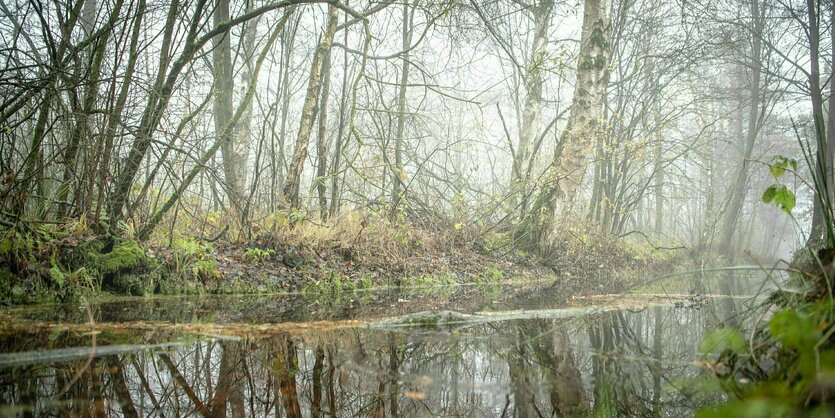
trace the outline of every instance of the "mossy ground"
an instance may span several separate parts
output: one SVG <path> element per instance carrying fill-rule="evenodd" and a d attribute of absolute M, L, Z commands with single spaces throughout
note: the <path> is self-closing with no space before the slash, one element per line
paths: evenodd
<path fill-rule="evenodd" d="M 267 228 L 247 241 L 209 243 L 177 234 L 166 242 L 157 239 L 141 244 L 131 239 L 95 234 L 89 230 L 55 229 L 36 236 L 12 230 L 0 232 L 0 305 L 72 300 L 81 295 L 95 295 L 105 292 L 118 295 L 144 296 L 154 294 L 258 294 L 292 292 L 311 294 L 334 294 L 380 287 L 404 287 L 415 291 L 461 284 L 475 284 L 489 291 L 498 285 L 520 281 L 555 280 L 568 291 L 579 293 L 595 292 L 602 287 L 612 291 L 632 286 L 640 276 L 637 272 L 658 268 L 663 269 L 675 260 L 676 255 L 626 240 L 614 240 L 607 236 L 566 231 L 546 258 L 513 250 L 509 234 L 502 232 L 479 233 L 459 226 L 428 231 L 409 225 L 393 225 L 381 219 L 375 222 L 353 217 L 344 217 L 330 224 L 300 223 Z"/>

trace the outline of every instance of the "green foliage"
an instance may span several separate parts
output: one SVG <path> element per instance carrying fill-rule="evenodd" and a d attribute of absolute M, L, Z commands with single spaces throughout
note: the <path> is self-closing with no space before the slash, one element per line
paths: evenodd
<path fill-rule="evenodd" d="M 358 281 L 357 286 L 357 288 L 363 290 L 371 289 L 373 286 L 373 281 L 370 277 L 366 276 L 364 276 Z"/>
<path fill-rule="evenodd" d="M 201 277 L 214 277 L 219 276 L 219 271 L 218 273 L 215 259 L 210 257 L 199 259 L 193 262 L 191 269 L 194 275 Z"/>
<path fill-rule="evenodd" d="M 488 265 L 484 269 L 480 275 L 476 279 L 477 282 L 484 283 L 500 283 L 503 279 L 503 271 L 497 267 Z"/>
<path fill-rule="evenodd" d="M 759 398 L 743 401 L 737 401 L 729 404 L 711 408 L 700 411 L 696 416 L 698 418 L 724 418 L 728 417 L 745 418 L 768 418 L 772 417 L 776 418 L 780 417 L 791 416 L 792 406 L 779 399 Z"/>
<path fill-rule="evenodd" d="M 186 256 L 190 257 L 201 258 L 205 256 L 207 252 L 211 250 L 212 248 L 211 244 L 199 242 L 192 239 L 174 239 L 171 245 L 171 248 Z"/>
<path fill-rule="evenodd" d="M 276 253 L 274 249 L 268 249 L 264 250 L 259 248 L 251 247 L 245 248 L 244 257 L 245 259 L 251 261 L 264 261 L 272 256 Z"/>
<path fill-rule="evenodd" d="M 772 316 L 766 325 L 754 330 L 754 340 L 749 348 L 742 343 L 739 331 L 718 330 L 708 335 L 701 344 L 727 348 L 734 354 L 720 356 L 720 362 L 726 363 L 733 371 L 723 378 L 725 390 L 737 396 L 733 402 L 699 411 L 698 417 L 726 417 L 834 416 L 831 407 L 835 395 L 835 303 L 829 290 L 831 285 L 822 274 L 802 279 L 808 291 L 795 297 L 772 297 L 770 302 L 783 308 Z M 820 176 L 813 162 L 811 149 L 798 135 L 806 163 L 812 174 L 817 198 L 824 209 L 826 228 L 831 232 L 835 226 L 828 193 L 829 187 L 826 176 Z M 777 183 L 768 187 L 761 197 L 765 203 L 773 203 L 790 215 L 797 198 L 784 184 Z M 778 155 L 768 167 L 774 179 L 780 179 L 788 171 L 797 171 L 797 161 Z M 756 381 L 741 386 L 736 378 L 740 372 L 755 370 Z"/>
<path fill-rule="evenodd" d="M 700 346 L 704 352 L 723 352 L 718 362 L 726 365 L 733 370 L 722 378 L 725 390 L 735 394 L 739 399 L 724 405 L 707 408 L 699 412 L 698 417 L 723 417 L 727 416 L 752 417 L 815 416 L 827 411 L 825 407 L 835 393 L 835 346 L 832 339 L 833 327 L 831 302 L 827 296 L 819 300 L 803 302 L 779 311 L 768 321 L 767 332 L 758 333 L 758 338 L 750 348 L 745 345 L 740 332 L 730 329 L 719 329 L 707 335 Z M 756 369 L 768 364 L 759 380 L 740 386 L 737 376 L 738 371 L 751 369 L 757 363 Z"/>
<path fill-rule="evenodd" d="M 745 351 L 746 347 L 745 341 L 742 335 L 737 329 L 729 328 L 719 328 L 708 332 L 699 344 L 699 351 L 705 354 L 712 354 L 717 355 L 727 350 L 730 350 L 735 353 L 741 353 Z"/>
<path fill-rule="evenodd" d="M 211 252 L 212 248 L 211 244 L 199 242 L 192 239 L 177 239 L 172 242 L 171 247 L 174 251 L 169 261 L 169 269 L 173 280 L 187 282 L 193 279 L 200 279 L 204 280 L 215 279 L 219 279 L 221 275 L 217 268 L 215 259 Z"/>
<path fill-rule="evenodd" d="M 796 203 L 796 195 L 783 184 L 775 184 L 768 187 L 762 195 L 762 199 L 764 203 L 773 203 L 786 213 L 791 214 L 792 211 Z"/>
<path fill-rule="evenodd" d="M 65 282 L 65 275 L 58 266 L 54 265 L 49 269 L 49 274 L 52 280 L 57 284 L 59 288 L 63 287 Z"/>
<path fill-rule="evenodd" d="M 9 253 L 12 249 L 14 244 L 14 240 L 11 238 L 6 238 L 2 240 L 0 240 L 0 255 Z"/>
<path fill-rule="evenodd" d="M 81 267 L 69 274 L 69 281 L 71 284 L 79 286 L 88 292 L 93 293 L 99 292 L 101 289 L 101 282 L 85 267 Z"/>
<path fill-rule="evenodd" d="M 401 286 L 407 286 L 417 287 L 424 286 L 449 286 L 457 283 L 456 276 L 450 273 L 444 273 L 436 275 L 429 275 L 407 276 L 401 280 Z"/>
<path fill-rule="evenodd" d="M 513 242 L 512 234 L 509 232 L 488 232 L 482 237 L 481 246 L 484 252 L 488 253 L 502 249 L 509 249 Z"/>
<path fill-rule="evenodd" d="M 777 183 L 770 186 L 765 190 L 762 196 L 763 202 L 767 204 L 773 203 L 786 213 L 790 214 L 795 206 L 796 202 L 796 197 L 794 193 L 788 189 L 786 185 Z M 775 179 L 781 178 L 790 168 L 793 172 L 797 172 L 797 161 L 783 156 L 776 156 L 769 166 L 769 171 Z"/>
<path fill-rule="evenodd" d="M 307 218 L 307 212 L 303 210 L 296 208 L 292 208 L 290 214 L 288 218 L 289 223 L 293 226 L 300 226 Z"/>
<path fill-rule="evenodd" d="M 333 296 L 338 296 L 345 292 L 350 292 L 356 289 L 366 289 L 371 287 L 370 279 L 366 278 L 361 279 L 359 283 L 356 284 L 348 278 L 337 272 L 333 272 L 319 279 L 312 280 L 303 287 L 302 293 L 307 294 L 325 294 Z"/>
<path fill-rule="evenodd" d="M 0 303 L 5 304 L 17 304 L 26 303 L 28 298 L 27 297 L 25 289 L 15 275 L 8 271 L 4 270 L 0 270 Z"/>
<path fill-rule="evenodd" d="M 782 156 L 778 156 L 774 158 L 771 164 L 769 164 L 769 170 L 774 177 L 778 178 L 782 177 L 789 168 L 796 173 L 798 165 L 796 159 L 790 159 L 786 157 Z"/>
<path fill-rule="evenodd" d="M 819 333 L 809 316 L 802 316 L 794 309 L 786 309 L 773 316 L 768 325 L 773 337 L 782 343 L 785 348 L 794 349 L 798 350 L 802 352 L 812 349 L 814 345 L 820 337 Z"/>

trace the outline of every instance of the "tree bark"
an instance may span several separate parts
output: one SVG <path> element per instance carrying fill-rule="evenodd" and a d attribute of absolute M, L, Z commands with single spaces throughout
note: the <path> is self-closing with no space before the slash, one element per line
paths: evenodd
<path fill-rule="evenodd" d="M 610 25 L 606 0 L 590 0 L 585 3 L 581 49 L 578 59 L 577 76 L 577 84 L 574 94 L 568 124 L 563 133 L 565 137 L 563 151 L 556 162 L 557 172 L 554 185 L 567 203 L 564 209 L 568 209 L 575 199 L 576 191 L 585 175 L 586 156 L 596 134 L 599 129 L 603 96 L 607 82 L 610 34 Z"/>
<path fill-rule="evenodd" d="M 522 221 L 516 233 L 517 237 L 525 247 L 542 249 L 552 225 L 556 209 L 557 197 L 562 196 L 565 202 L 563 212 L 567 212 L 585 173 L 586 158 L 593 140 L 598 131 L 602 112 L 602 100 L 608 81 L 608 70 L 610 34 L 610 24 L 606 0 L 589 0 L 585 2 L 577 70 L 577 80 L 568 121 L 560 140 L 561 152 L 555 155 L 555 162 L 546 174 L 546 182 L 541 188 L 536 200 Z"/>
<path fill-rule="evenodd" d="M 343 72 L 338 131 L 336 137 L 336 142 L 334 146 L 334 155 L 332 160 L 331 175 L 331 198 L 329 212 L 329 216 L 333 217 L 338 214 L 340 206 L 340 181 L 341 177 L 339 174 L 341 167 L 341 163 L 344 144 L 346 142 L 345 133 L 347 106 L 347 101 L 349 88 L 348 75 L 348 53 L 347 49 L 343 49 L 343 61 L 346 69 Z M 343 43 L 347 45 L 348 39 L 348 31 L 344 31 Z"/>
<path fill-rule="evenodd" d="M 550 24 L 550 19 L 554 4 L 553 0 L 543 0 L 531 8 L 534 25 L 531 53 L 527 66 L 524 82 L 526 93 L 518 141 L 514 155 L 511 170 L 511 207 L 523 217 L 527 209 L 528 200 L 526 172 L 525 164 L 531 164 L 531 145 L 538 132 L 540 123 L 543 91 L 543 73 L 547 57 L 548 31 Z"/>
<path fill-rule="evenodd" d="M 300 124 L 292 158 L 283 192 L 283 205 L 286 209 L 299 208 L 299 193 L 300 181 L 308 151 L 308 145 L 318 103 L 318 95 L 322 72 L 322 68 L 325 55 L 329 53 L 334 37 L 338 21 L 338 10 L 334 5 L 329 5 L 326 29 L 321 37 L 312 61 L 306 96 L 303 106 Z"/>
<path fill-rule="evenodd" d="M 808 35 L 810 50 L 810 63 L 809 84 L 813 109 L 813 119 L 815 126 L 816 151 L 813 177 L 816 177 L 813 205 L 813 213 L 812 226 L 807 246 L 812 247 L 821 246 L 826 242 L 831 246 L 835 245 L 835 237 L 831 236 L 832 232 L 832 225 L 826 225 L 833 221 L 832 216 L 833 193 L 835 189 L 833 182 L 833 152 L 835 148 L 835 115 L 833 111 L 835 103 L 835 99 L 830 94 L 828 114 L 824 123 L 822 90 L 820 83 L 819 54 L 820 38 L 820 17 L 815 13 L 817 1 L 807 0 L 808 16 Z M 830 16 L 835 18 L 835 3 L 830 8 Z M 834 83 L 830 79 L 830 93 L 835 92 Z M 835 58 L 835 43 L 832 47 L 832 57 Z M 831 36 L 835 41 L 835 35 Z"/>
<path fill-rule="evenodd" d="M 391 172 L 392 179 L 391 202 L 391 207 L 389 218 L 391 222 L 396 222 L 398 215 L 403 193 L 405 193 L 403 182 L 405 175 L 403 164 L 403 146 L 405 130 L 407 90 L 410 69 L 409 48 L 411 47 L 413 10 L 410 12 L 409 0 L 404 0 L 402 14 L 402 42 L 401 47 L 404 52 L 401 59 L 401 73 L 398 96 L 397 109 L 397 122 L 394 149 L 394 166 Z"/>
<path fill-rule="evenodd" d="M 224 133 L 224 129 L 232 118 L 234 110 L 234 83 L 232 63 L 231 33 L 225 32 L 218 35 L 212 40 L 213 46 L 212 55 L 215 87 L 214 91 L 215 99 L 213 103 L 215 132 L 219 135 Z M 237 135 L 233 132 L 228 132 L 225 137 L 220 138 L 224 174 L 226 182 L 225 189 L 231 205 L 235 206 L 244 191 L 242 172 L 243 162 L 239 147 Z M 230 20 L 229 0 L 217 0 L 214 11 L 213 20 L 216 27 Z"/>
<path fill-rule="evenodd" d="M 122 219 L 122 212 L 127 202 L 130 189 L 139 169 L 141 163 L 151 145 L 154 133 L 168 105 L 181 72 L 193 59 L 199 50 L 217 36 L 227 32 L 233 27 L 271 11 L 292 6 L 306 1 L 302 0 L 288 0 L 267 4 L 221 24 L 200 36 L 201 22 L 207 0 L 196 0 L 194 14 L 188 24 L 189 30 L 183 42 L 184 47 L 177 59 L 171 65 L 166 75 L 161 67 L 156 83 L 150 94 L 132 145 L 116 182 L 113 195 L 109 205 L 109 211 L 111 215 L 111 225 L 116 226 L 117 220 Z M 169 11 L 166 30 L 173 28 L 177 15 L 173 6 Z M 163 63 L 167 63 L 169 58 L 164 47 L 160 54 Z"/>
<path fill-rule="evenodd" d="M 317 143 L 317 159 L 316 176 L 314 181 L 318 196 L 320 218 L 327 219 L 328 215 L 326 175 L 327 175 L 327 131 L 328 101 L 330 93 L 331 63 L 331 50 L 329 49 L 324 58 L 322 71 L 323 73 L 323 80 L 321 92 L 321 101 L 318 119 L 319 129 Z"/>

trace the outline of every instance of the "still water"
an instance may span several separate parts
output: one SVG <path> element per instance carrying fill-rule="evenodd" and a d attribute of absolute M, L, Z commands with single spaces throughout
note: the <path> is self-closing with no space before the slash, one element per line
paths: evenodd
<path fill-rule="evenodd" d="M 425 416 L 480 417 L 595 416 L 688 416 L 701 405 L 723 400 L 720 394 L 705 389 L 710 361 L 697 351 L 703 334 L 730 319 L 740 324 L 759 302 L 748 296 L 727 297 L 643 292 L 625 296 L 571 297 L 546 284 L 521 286 L 461 287 L 401 291 L 393 290 L 335 296 L 290 295 L 262 297 L 165 298 L 9 309 L 0 312 L 0 416 L 376 417 Z"/>

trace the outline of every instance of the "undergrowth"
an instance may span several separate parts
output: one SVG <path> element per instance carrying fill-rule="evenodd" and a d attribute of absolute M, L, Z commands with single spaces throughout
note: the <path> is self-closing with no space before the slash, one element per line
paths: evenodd
<path fill-rule="evenodd" d="M 326 223 L 299 211 L 267 213 L 244 230 L 223 225 L 221 221 L 232 217 L 210 211 L 201 215 L 198 210 L 192 218 L 171 219 L 176 229 L 160 229 L 142 244 L 130 238 L 132 229 L 125 223 L 121 238 L 108 235 L 105 228 L 83 219 L 31 229 L 26 222 L 0 231 L 0 305 L 72 300 L 81 295 L 93 296 L 106 292 L 131 295 L 223 293 L 269 293 L 297 291 L 308 293 L 332 293 L 390 286 L 413 288 L 473 283 L 495 291 L 510 278 L 533 280 L 554 279 L 565 282 L 566 292 L 579 291 L 594 281 L 606 286 L 629 287 L 634 272 L 667 264 L 678 254 L 654 249 L 648 243 L 568 229 L 556 234 L 551 253 L 546 257 L 515 250 L 507 232 L 437 218 L 431 225 L 411 223 L 403 218 L 394 223 L 381 216 L 348 211 Z M 594 280 L 578 280 L 592 274 Z"/>
<path fill-rule="evenodd" d="M 703 409 L 698 417 L 798 417 L 802 416 L 823 417 L 835 417 L 835 299 L 832 294 L 835 277 L 835 217 L 829 191 L 825 164 L 819 172 L 814 169 L 810 144 L 799 141 L 814 181 L 810 187 L 817 191 L 816 196 L 824 215 L 823 242 L 816 242 L 822 238 L 812 236 L 805 248 L 800 249 L 793 263 L 793 271 L 788 284 L 792 290 L 780 290 L 774 293 L 762 307 L 761 318 L 747 337 L 736 327 L 717 329 L 707 335 L 702 344 L 702 351 L 708 355 L 708 362 L 723 391 L 730 399 L 728 403 Z M 763 202 L 776 205 L 795 220 L 792 214 L 796 199 L 794 194 L 780 179 L 788 172 L 796 172 L 798 164 L 795 160 L 777 156 L 769 167 L 776 183 L 766 189 L 762 196 Z M 813 245 L 821 246 L 815 251 Z"/>

